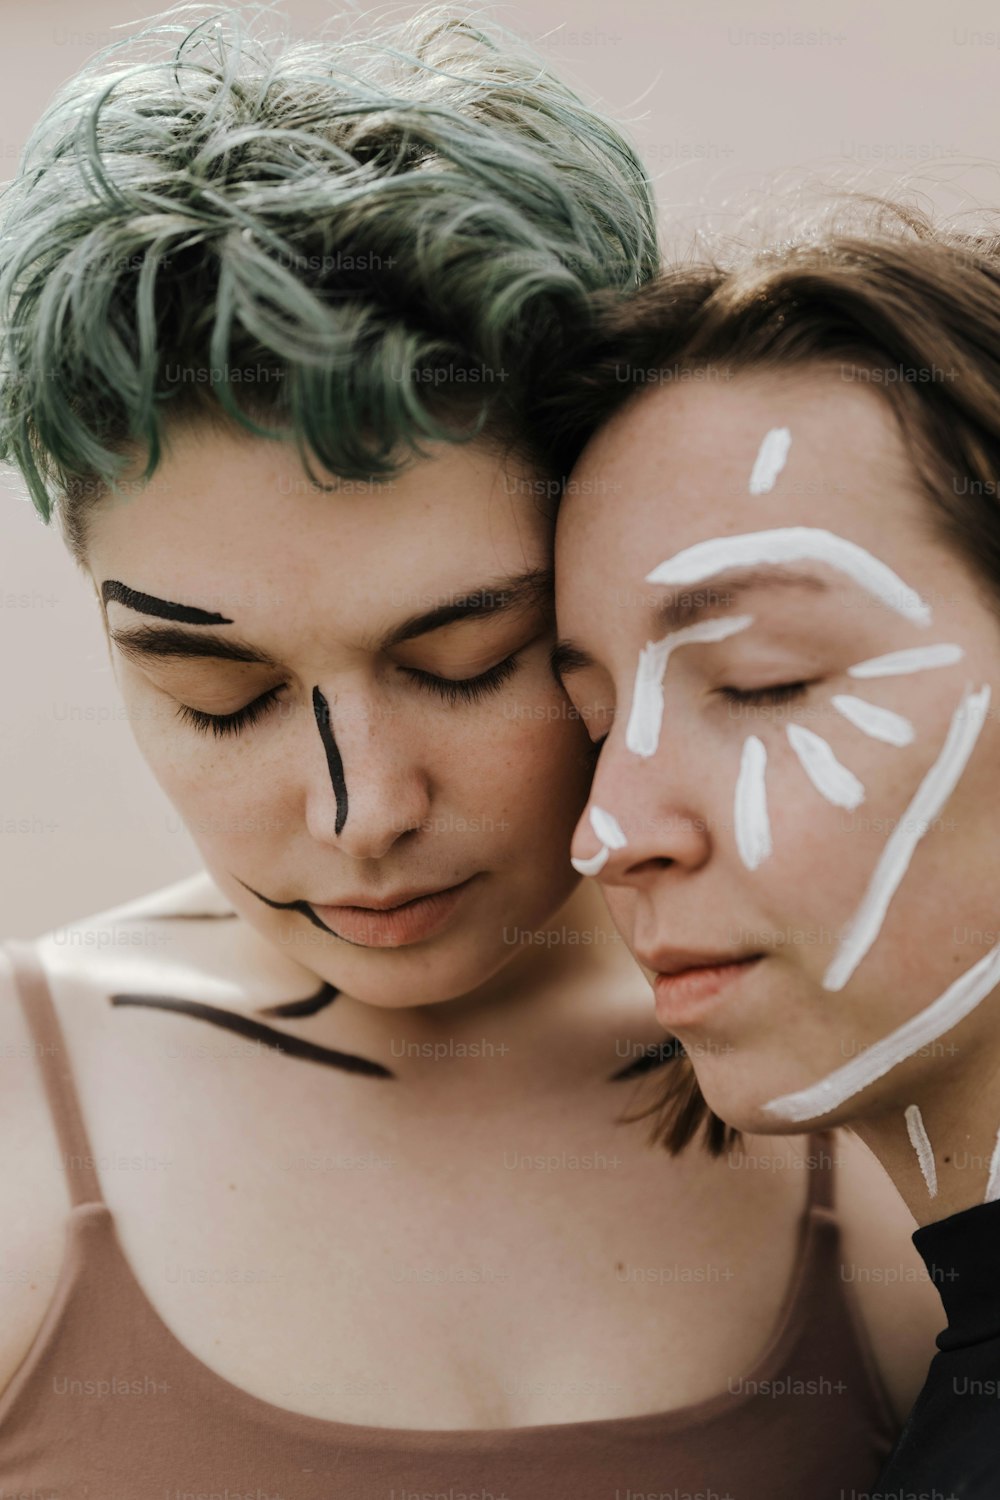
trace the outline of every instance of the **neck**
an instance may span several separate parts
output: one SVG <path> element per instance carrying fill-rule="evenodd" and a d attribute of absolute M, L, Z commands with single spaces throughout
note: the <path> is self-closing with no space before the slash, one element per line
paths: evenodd
<path fill-rule="evenodd" d="M 912 1118 L 908 1130 L 906 1102 L 896 1104 L 852 1125 L 854 1131 L 876 1155 L 921 1227 L 1000 1195 L 1000 1087 L 1000 1039 L 990 1047 L 981 1037 L 962 1048 L 947 1036 L 932 1045 L 954 1059 L 952 1066 L 939 1066 L 930 1082 L 922 1080 L 909 1103 L 919 1109 L 919 1118 Z M 911 1144 L 910 1129 L 914 1132 L 918 1145 Z M 928 1143 L 921 1149 L 922 1132 Z"/>

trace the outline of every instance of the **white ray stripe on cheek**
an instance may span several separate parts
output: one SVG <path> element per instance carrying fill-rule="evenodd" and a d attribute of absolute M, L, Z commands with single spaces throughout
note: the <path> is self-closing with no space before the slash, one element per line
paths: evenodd
<path fill-rule="evenodd" d="M 874 738 L 901 748 L 914 740 L 915 732 L 912 723 L 903 716 L 854 696 L 838 694 L 833 696 L 831 701 L 835 709 L 857 728 Z"/>
<path fill-rule="evenodd" d="M 791 443 L 791 434 L 789 428 L 773 428 L 766 434 L 761 444 L 754 463 L 749 482 L 749 493 L 755 496 L 772 490 L 776 479 L 786 462 Z"/>
<path fill-rule="evenodd" d="M 609 858 L 609 850 L 605 845 L 597 854 L 589 858 L 583 859 L 571 858 L 571 864 L 581 875 L 592 877 L 599 873 Z"/>
<path fill-rule="evenodd" d="M 1000 1131 L 998 1134 L 991 1160 L 987 1186 L 983 1201 L 990 1202 L 1000 1198 Z"/>
<path fill-rule="evenodd" d="M 645 577 L 647 582 L 666 585 L 696 583 L 735 566 L 758 564 L 780 564 L 806 558 L 814 558 L 846 573 L 885 604 L 916 624 L 928 626 L 932 620 L 930 606 L 888 566 L 862 546 L 823 528 L 790 527 L 766 530 L 707 540 L 684 549 L 661 564 Z"/>
<path fill-rule="evenodd" d="M 734 796 L 734 830 L 738 851 L 743 862 L 752 871 L 772 852 L 772 844 L 766 797 L 766 748 L 758 736 L 750 735 L 744 740 Z"/>
<path fill-rule="evenodd" d="M 715 617 L 689 625 L 669 634 L 658 642 L 648 642 L 641 651 L 634 684 L 632 703 L 625 736 L 626 747 L 633 753 L 645 757 L 653 756 L 658 747 L 664 707 L 663 680 L 670 653 L 679 646 L 692 643 L 719 641 L 748 627 L 753 621 L 753 615 Z"/>
<path fill-rule="evenodd" d="M 838 952 L 828 967 L 822 982 L 825 989 L 838 990 L 844 986 L 877 937 L 889 905 L 905 874 L 916 846 L 953 790 L 968 761 L 985 721 L 991 694 L 988 684 L 973 692 L 970 683 L 952 717 L 944 745 L 886 842 L 864 895 L 842 938 Z"/>
<path fill-rule="evenodd" d="M 918 1163 L 928 1189 L 929 1196 L 933 1198 L 937 1195 L 938 1190 L 936 1166 L 932 1147 L 918 1106 L 914 1104 L 907 1107 L 905 1114 L 906 1127 L 911 1144 L 917 1157 Z"/>
<path fill-rule="evenodd" d="M 773 1118 L 798 1123 L 816 1119 L 828 1113 L 883 1076 L 905 1059 L 956 1026 L 1000 983 L 1000 947 L 999 943 L 971 968 L 954 981 L 938 999 L 857 1057 L 806 1089 L 774 1099 L 763 1106 L 764 1112 Z"/>
<path fill-rule="evenodd" d="M 610 849 L 619 849 L 626 846 L 627 840 L 618 822 L 612 814 L 599 807 L 593 806 L 590 812 L 590 823 L 599 840 Z"/>
<path fill-rule="evenodd" d="M 868 659 L 847 668 L 849 676 L 860 678 L 907 674 L 953 664 L 964 656 L 964 650 L 954 643 L 941 643 L 932 645 L 910 648 Z"/>
<path fill-rule="evenodd" d="M 786 728 L 787 737 L 805 772 L 818 792 L 834 805 L 852 809 L 864 801 L 865 795 L 863 784 L 850 770 L 838 761 L 832 749 L 825 739 L 800 725 L 788 724 Z"/>

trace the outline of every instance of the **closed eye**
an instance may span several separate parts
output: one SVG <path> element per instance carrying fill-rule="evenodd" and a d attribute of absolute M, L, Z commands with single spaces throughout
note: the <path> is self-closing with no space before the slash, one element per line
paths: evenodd
<path fill-rule="evenodd" d="M 518 669 L 520 652 L 516 652 L 482 673 L 470 678 L 458 679 L 445 678 L 414 668 L 400 667 L 401 671 L 425 690 L 433 693 L 453 705 L 459 702 L 478 702 L 488 695 L 499 691 Z"/>
<path fill-rule="evenodd" d="M 177 716 L 183 721 L 190 724 L 200 732 L 205 733 L 212 732 L 217 738 L 239 734 L 243 729 L 252 725 L 265 716 L 283 689 L 284 683 L 269 690 L 245 706 L 229 714 L 215 715 L 184 705 L 178 705 Z"/>
<path fill-rule="evenodd" d="M 739 689 L 726 686 L 716 690 L 728 701 L 742 704 L 774 705 L 790 701 L 804 695 L 815 680 L 802 680 L 796 682 L 772 685 L 768 687 L 755 689 Z"/>

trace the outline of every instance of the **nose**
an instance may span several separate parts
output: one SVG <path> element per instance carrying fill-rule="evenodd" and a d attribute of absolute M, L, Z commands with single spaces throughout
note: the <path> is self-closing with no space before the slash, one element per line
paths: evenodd
<path fill-rule="evenodd" d="M 616 725 L 603 746 L 595 771 L 589 801 L 575 828 L 571 849 L 573 865 L 581 874 L 597 876 L 603 884 L 641 888 L 667 869 L 692 870 L 699 868 L 709 856 L 710 844 L 707 819 L 698 813 L 688 771 L 682 767 L 683 743 L 664 735 L 654 757 L 642 757 L 627 749 L 623 726 Z"/>
<path fill-rule="evenodd" d="M 428 814 L 430 797 L 427 776 L 414 757 L 412 744 L 390 708 L 374 699 L 342 694 L 330 701 L 318 684 L 313 688 L 312 704 L 316 730 L 307 795 L 306 820 L 310 834 L 320 842 L 333 842 L 341 851 L 359 860 L 381 859 L 401 836 L 421 826 Z"/>

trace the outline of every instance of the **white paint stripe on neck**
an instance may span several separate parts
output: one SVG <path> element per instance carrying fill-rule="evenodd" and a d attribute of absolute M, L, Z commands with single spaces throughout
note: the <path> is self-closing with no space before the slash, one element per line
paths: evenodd
<path fill-rule="evenodd" d="M 889 653 L 854 664 L 847 669 L 848 675 L 858 678 L 867 678 L 891 675 L 902 675 L 953 664 L 964 656 L 964 650 L 955 643 L 939 643 L 932 645 L 915 647 Z"/>
<path fill-rule="evenodd" d="M 938 1190 L 936 1167 L 933 1150 L 924 1124 L 919 1106 L 912 1104 L 905 1110 L 905 1118 L 908 1135 L 931 1198 L 936 1197 Z"/>
<path fill-rule="evenodd" d="M 1000 1198 L 1000 1132 L 999 1130 L 991 1159 L 988 1182 L 983 1202 L 989 1202 Z"/>
<path fill-rule="evenodd" d="M 626 837 L 617 820 L 612 814 L 597 806 L 593 806 L 590 811 L 590 820 L 592 828 L 601 842 L 610 849 L 619 849 L 625 847 L 627 843 Z"/>
<path fill-rule="evenodd" d="M 743 862 L 750 870 L 756 869 L 772 851 L 772 844 L 766 794 L 766 747 L 757 736 L 750 735 L 744 740 L 734 796 L 734 829 L 738 851 Z"/>
<path fill-rule="evenodd" d="M 772 490 L 777 477 L 785 465 L 791 443 L 791 433 L 789 428 L 783 427 L 771 429 L 765 436 L 758 451 L 749 481 L 749 493 L 755 496 Z"/>
<path fill-rule="evenodd" d="M 764 1113 L 777 1120 L 800 1123 L 822 1117 L 887 1073 L 901 1062 L 957 1025 L 1000 983 L 1000 944 L 996 944 L 984 957 L 952 983 L 944 993 L 915 1016 L 849 1062 L 806 1089 L 774 1099 L 763 1106 Z"/>
<path fill-rule="evenodd" d="M 892 711 L 851 695 L 839 694 L 832 697 L 832 705 L 845 718 L 864 733 L 876 739 L 901 748 L 912 742 L 916 734 L 911 721 Z"/>
<path fill-rule="evenodd" d="M 747 628 L 753 621 L 753 615 L 727 617 L 718 616 L 694 623 L 669 634 L 658 642 L 648 642 L 641 650 L 634 684 L 632 701 L 625 737 L 626 746 L 631 752 L 644 757 L 651 757 L 658 749 L 664 706 L 663 679 L 670 653 L 679 646 L 692 643 L 718 641 Z"/>
<path fill-rule="evenodd" d="M 826 989 L 839 990 L 844 986 L 877 937 L 889 905 L 905 874 L 916 846 L 953 790 L 968 761 L 985 721 L 991 694 L 988 684 L 973 692 L 970 683 L 953 715 L 944 745 L 885 844 L 860 905 L 848 924 L 836 955 L 824 975 L 823 984 Z"/>
<path fill-rule="evenodd" d="M 731 567 L 758 564 L 779 564 L 807 558 L 817 559 L 844 572 L 885 604 L 916 624 L 928 626 L 932 618 L 930 606 L 888 566 L 859 544 L 822 528 L 790 527 L 765 530 L 706 540 L 684 549 L 662 563 L 645 577 L 647 582 L 666 585 L 684 585 L 699 582 Z"/>
<path fill-rule="evenodd" d="M 826 740 L 803 726 L 790 723 L 786 727 L 787 737 L 807 776 L 822 796 L 835 805 L 852 809 L 865 800 L 864 786 L 857 777 L 839 761 Z"/>

